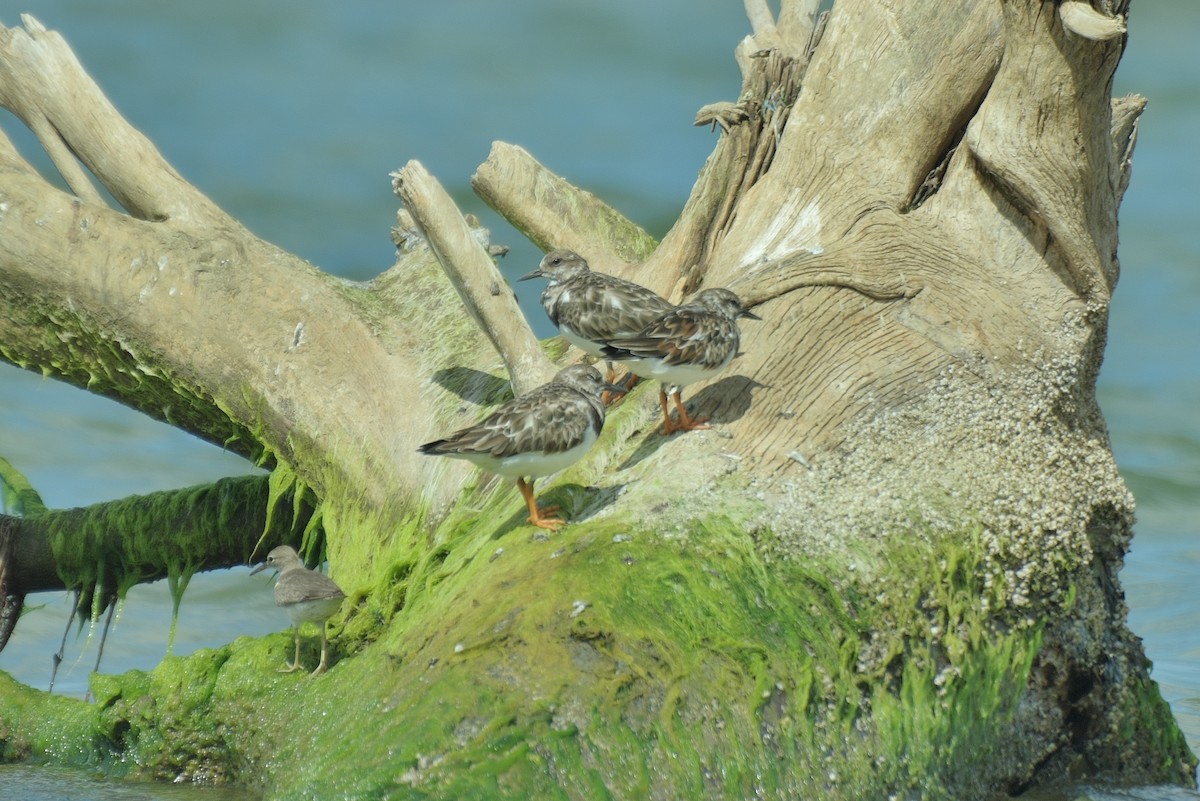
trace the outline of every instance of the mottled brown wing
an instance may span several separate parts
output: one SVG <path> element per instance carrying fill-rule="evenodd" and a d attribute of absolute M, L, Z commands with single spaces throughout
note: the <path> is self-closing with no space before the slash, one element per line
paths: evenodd
<path fill-rule="evenodd" d="M 586 396 L 570 387 L 550 383 L 509 402 L 478 423 L 437 441 L 421 446 L 420 451 L 430 454 L 478 453 L 503 458 L 521 453 L 538 452 L 557 453 L 571 448 L 584 440 L 588 426 L 595 424 L 596 410 Z"/>
<path fill-rule="evenodd" d="M 635 335 L 656 318 L 672 309 L 672 304 L 645 287 L 610 276 L 591 273 L 583 280 L 573 283 L 567 290 L 567 301 L 560 301 L 552 317 L 556 325 L 565 325 L 576 334 L 595 343 Z"/>
<path fill-rule="evenodd" d="M 614 358 L 631 357 L 650 359 L 662 359 L 665 364 L 691 364 L 716 367 L 722 364 L 731 346 L 735 353 L 740 341 L 739 332 L 734 322 L 695 306 L 680 306 L 661 317 L 636 336 L 611 341 L 605 355 L 610 352 Z"/>

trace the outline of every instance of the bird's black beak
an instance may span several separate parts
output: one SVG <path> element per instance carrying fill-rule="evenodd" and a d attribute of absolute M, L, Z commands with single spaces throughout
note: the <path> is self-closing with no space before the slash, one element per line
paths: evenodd
<path fill-rule="evenodd" d="M 518 281 L 523 281 L 535 278 L 542 277 L 543 273 L 540 266 L 532 271 L 518 278 Z"/>
<path fill-rule="evenodd" d="M 263 562 L 253 569 L 250 574 L 251 575 L 258 573 L 269 567 L 269 565 L 267 562 Z"/>
<path fill-rule="evenodd" d="M 603 383 L 602 389 L 609 392 L 617 394 L 627 394 L 629 390 L 626 386 L 609 383 Z"/>
<path fill-rule="evenodd" d="M 738 317 L 742 317 L 760 321 L 763 319 L 747 309 L 742 309 Z"/>

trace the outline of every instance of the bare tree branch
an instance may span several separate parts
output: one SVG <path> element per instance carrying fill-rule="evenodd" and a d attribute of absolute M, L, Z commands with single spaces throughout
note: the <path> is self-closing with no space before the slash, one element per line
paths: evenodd
<path fill-rule="evenodd" d="M 176 173 L 147 138 L 124 120 L 85 71 L 61 35 L 48 29 L 27 13 L 21 17 L 25 28 L 0 28 L 0 103 L 26 122 L 35 133 L 76 195 L 88 203 L 100 203 L 100 195 L 74 159 L 78 158 L 130 214 L 142 220 L 223 216 L 216 207 Z"/>
<path fill-rule="evenodd" d="M 775 29 L 775 21 L 774 16 L 766 0 L 744 0 L 745 9 L 755 38 L 759 40 L 762 47 L 769 47 L 768 42 L 777 36 Z"/>
<path fill-rule="evenodd" d="M 585 255 L 591 265 L 602 272 L 618 273 L 642 263 L 657 244 L 648 233 L 592 194 L 574 186 L 539 163 L 522 147 L 494 141 L 488 159 L 477 168 L 472 178 L 472 186 L 479 197 L 543 250 L 565 247 Z"/>
<path fill-rule="evenodd" d="M 393 188 L 413 217 L 458 293 L 467 311 L 505 362 L 516 395 L 521 395 L 550 380 L 556 370 L 543 351 L 518 306 L 515 296 L 490 256 L 479 243 L 449 195 L 418 161 L 410 161 L 405 167 L 393 174 Z"/>

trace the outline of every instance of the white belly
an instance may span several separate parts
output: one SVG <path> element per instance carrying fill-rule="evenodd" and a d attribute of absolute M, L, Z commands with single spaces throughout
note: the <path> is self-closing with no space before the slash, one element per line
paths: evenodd
<path fill-rule="evenodd" d="M 666 385 L 679 386 L 684 386 L 713 377 L 731 361 L 732 357 L 714 369 L 709 369 L 696 365 L 685 364 L 669 365 L 656 360 L 642 359 L 630 359 L 620 361 L 631 371 L 644 378 L 657 380 Z"/>
<path fill-rule="evenodd" d="M 603 357 L 601 346 L 578 335 L 565 325 L 560 325 L 559 330 L 562 336 L 570 343 L 592 356 Z"/>
<path fill-rule="evenodd" d="M 322 622 L 330 617 L 338 611 L 343 601 L 342 595 L 330 598 L 315 599 L 281 605 L 294 625 L 299 625 L 304 622 Z"/>

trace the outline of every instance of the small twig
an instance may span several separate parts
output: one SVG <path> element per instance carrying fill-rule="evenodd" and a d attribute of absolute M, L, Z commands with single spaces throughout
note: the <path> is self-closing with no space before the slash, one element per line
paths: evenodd
<path fill-rule="evenodd" d="M 72 611 L 67 621 L 59 648 L 52 656 L 52 671 L 47 693 L 53 693 L 54 686 L 57 676 L 58 670 L 64 658 L 65 652 L 65 644 L 72 625 L 75 621 L 79 613 L 79 606 L 81 595 L 81 591 L 77 589 L 73 591 L 72 604 Z"/>
<path fill-rule="evenodd" d="M 555 372 L 555 366 L 544 353 L 519 308 L 514 294 L 490 257 L 477 240 L 454 201 L 436 179 L 415 159 L 392 175 L 394 192 L 400 197 L 460 296 L 469 314 L 491 342 L 506 364 L 515 394 L 521 395 L 549 380 Z"/>
<path fill-rule="evenodd" d="M 114 616 L 117 604 L 117 600 L 115 596 L 111 596 L 109 600 L 108 607 L 94 666 L 92 672 L 99 672 L 104 649 Z"/>

